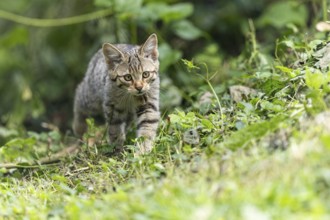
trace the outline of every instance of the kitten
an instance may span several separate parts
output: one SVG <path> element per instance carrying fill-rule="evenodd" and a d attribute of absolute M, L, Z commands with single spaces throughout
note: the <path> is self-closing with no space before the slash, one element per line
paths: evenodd
<path fill-rule="evenodd" d="M 123 44 L 113 44 L 105 43 L 102 48 L 93 57 L 90 62 L 85 76 L 83 80 L 77 87 L 74 102 L 74 112 L 73 129 L 75 134 L 81 137 L 87 128 L 86 122 L 86 118 L 102 114 L 107 122 L 109 142 L 115 146 L 115 153 L 122 151 L 123 145 L 126 138 L 126 133 L 130 124 L 135 120 L 137 128 L 137 137 L 142 137 L 143 143 L 139 147 L 140 149 L 138 154 L 143 154 L 151 151 L 156 133 L 160 117 L 159 106 L 159 68 L 157 38 L 156 34 L 152 34 L 142 46 Z"/>

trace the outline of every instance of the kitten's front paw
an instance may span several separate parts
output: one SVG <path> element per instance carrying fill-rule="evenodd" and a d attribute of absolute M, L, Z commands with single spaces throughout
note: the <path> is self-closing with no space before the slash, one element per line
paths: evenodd
<path fill-rule="evenodd" d="M 146 139 L 141 142 L 137 142 L 137 144 L 136 145 L 138 149 L 137 150 L 134 154 L 136 156 L 137 156 L 150 153 L 153 147 L 153 141 L 149 139 Z"/>

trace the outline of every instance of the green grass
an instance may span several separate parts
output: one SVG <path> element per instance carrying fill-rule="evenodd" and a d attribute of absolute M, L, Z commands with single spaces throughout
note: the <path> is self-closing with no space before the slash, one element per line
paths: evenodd
<path fill-rule="evenodd" d="M 0 185 L 0 218 L 21 219 L 26 217 L 30 219 L 89 219 L 93 218 L 98 219 L 257 219 L 325 219 L 329 217 L 330 205 L 328 201 L 330 194 L 329 186 L 330 160 L 328 156 L 330 152 L 330 132 L 312 119 L 307 126 L 299 129 L 290 127 L 292 134 L 288 140 L 289 145 L 287 150 L 270 150 L 272 129 L 268 128 L 268 134 L 251 136 L 245 148 L 231 150 L 221 141 L 212 148 L 203 145 L 192 147 L 180 141 L 166 146 L 165 136 L 174 136 L 164 134 L 161 140 L 168 149 L 156 147 L 151 154 L 135 158 L 132 153 L 128 153 L 121 159 L 107 157 L 97 152 L 91 147 L 85 149 L 74 158 L 65 160 L 54 166 L 43 166 L 33 169 L 14 169 L 12 173 L 3 175 Z M 240 129 L 232 133 L 231 138 L 241 133 Z M 186 115 L 181 119 L 190 121 Z M 254 124 L 246 128 L 255 128 Z M 201 141 L 206 141 L 205 137 L 201 137 Z"/>
<path fill-rule="evenodd" d="M 94 161 L 84 161 L 79 164 L 73 161 L 62 162 L 58 167 L 47 167 L 27 172 L 23 178 L 8 178 L 0 184 L 0 202 L 1 217 L 8 217 L 13 219 L 27 217 L 31 219 L 43 219 L 47 218 L 58 219 L 66 218 L 71 219 L 220 219 L 255 219 L 259 216 L 263 219 L 326 219 L 329 215 L 330 206 L 328 199 L 330 194 L 329 185 L 330 161 L 328 156 L 330 149 L 330 142 L 321 143 L 317 136 L 323 133 L 312 128 L 296 135 L 304 139 L 292 138 L 290 148 L 284 151 L 275 151 L 271 153 L 266 149 L 260 149 L 257 144 L 246 150 L 230 151 L 206 155 L 203 149 L 196 153 L 178 153 L 174 159 L 155 152 L 140 158 L 134 158 L 129 155 L 124 159 L 119 161 L 102 156 Z"/>

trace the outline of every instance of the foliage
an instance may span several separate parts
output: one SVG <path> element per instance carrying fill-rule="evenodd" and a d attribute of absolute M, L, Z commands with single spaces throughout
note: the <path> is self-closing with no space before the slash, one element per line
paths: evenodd
<path fill-rule="evenodd" d="M 0 83 L 1 98 L 0 104 L 0 218 L 9 219 L 261 219 L 326 219 L 330 217 L 329 195 L 330 149 L 329 104 L 330 84 L 328 35 L 314 32 L 313 24 L 324 17 L 324 2 L 276 1 L 230 1 L 193 3 L 176 0 L 157 1 L 151 0 L 94 0 L 82 5 L 81 1 L 51 2 L 36 0 L 29 3 L 25 1 L 0 1 L 1 9 L 37 19 L 25 21 L 29 26 L 1 20 L 0 76 L 4 79 Z M 109 156 L 109 146 L 104 136 L 105 127 L 96 125 L 92 119 L 88 119 L 89 130 L 80 142 L 69 131 L 73 91 L 83 75 L 89 59 L 102 42 L 140 42 L 151 32 L 157 33 L 160 39 L 162 117 L 153 151 L 149 155 L 134 156 L 136 139 L 127 140 L 127 150 L 120 156 Z M 53 24 L 57 17 L 75 25 L 44 28 L 35 27 L 44 22 L 36 17 L 55 18 L 46 21 Z M 113 15 L 84 23 L 74 22 L 104 9 Z M 61 154 L 72 147 L 78 147 L 80 151 Z"/>

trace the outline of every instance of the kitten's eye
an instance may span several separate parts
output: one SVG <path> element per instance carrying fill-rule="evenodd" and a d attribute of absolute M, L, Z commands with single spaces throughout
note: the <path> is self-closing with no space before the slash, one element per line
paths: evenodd
<path fill-rule="evenodd" d="M 130 74 L 126 74 L 125 76 L 124 74 L 124 79 L 127 81 L 131 81 L 132 80 L 132 76 Z"/>
<path fill-rule="evenodd" d="M 150 72 L 149 71 L 145 71 L 144 73 L 143 71 L 142 77 L 144 78 L 148 78 L 150 76 Z"/>

